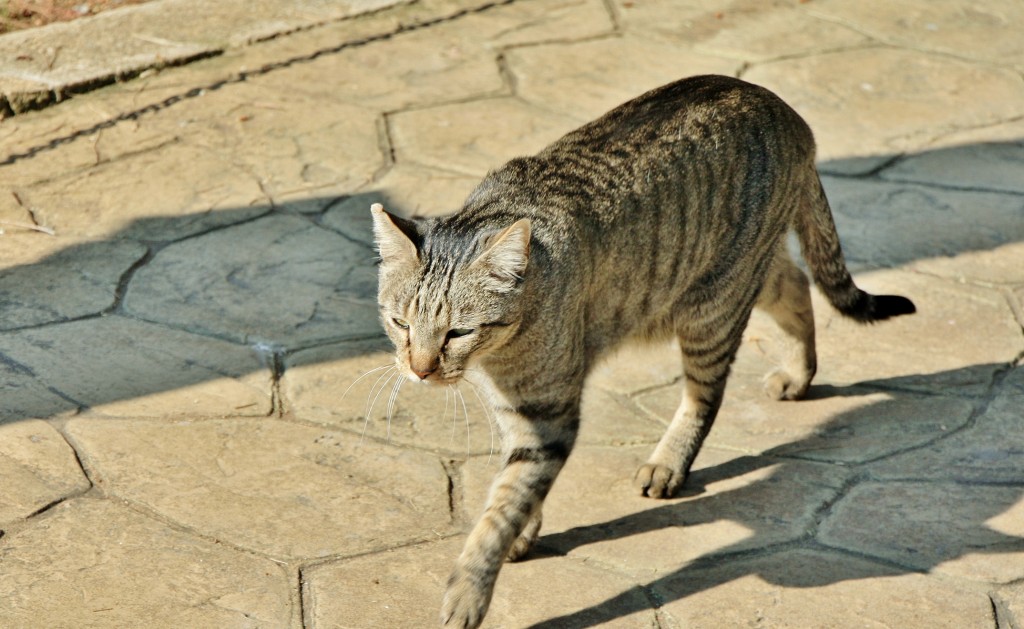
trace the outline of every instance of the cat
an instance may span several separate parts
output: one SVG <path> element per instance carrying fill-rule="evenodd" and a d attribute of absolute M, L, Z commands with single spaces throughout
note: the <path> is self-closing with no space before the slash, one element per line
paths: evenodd
<path fill-rule="evenodd" d="M 444 385 L 457 382 L 470 370 L 487 392 L 502 438 L 502 466 L 494 481 L 483 513 L 472 529 L 449 580 L 441 611 L 441 625 L 472 629 L 483 621 L 502 562 L 523 557 L 539 535 L 542 503 L 573 447 L 580 420 L 580 399 L 586 377 L 598 362 L 625 341 L 679 340 L 684 373 L 682 401 L 664 436 L 635 476 L 636 491 L 653 498 L 669 498 L 684 481 L 719 408 L 730 367 L 754 306 L 770 314 L 791 346 L 782 367 L 766 376 L 765 389 L 772 398 L 792 400 L 804 396 L 816 371 L 815 335 L 808 279 L 789 256 L 785 237 L 792 228 L 817 285 L 838 312 L 864 323 L 915 312 L 914 304 L 902 295 L 872 296 L 856 287 L 846 267 L 828 203 L 815 166 L 815 143 L 806 121 L 769 90 L 726 76 L 691 77 L 654 89 L 570 133 L 535 156 L 518 158 L 489 173 L 455 214 L 419 221 L 403 219 L 374 204 L 371 211 L 380 261 L 378 298 L 383 325 L 396 348 L 396 366 L 412 381 Z"/>

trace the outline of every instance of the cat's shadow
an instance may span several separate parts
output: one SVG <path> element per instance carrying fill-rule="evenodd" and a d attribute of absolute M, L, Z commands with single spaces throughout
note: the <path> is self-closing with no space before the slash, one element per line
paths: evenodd
<path fill-rule="evenodd" d="M 961 442 L 955 451 L 960 461 L 944 472 L 910 471 L 905 479 L 888 464 L 911 458 L 978 431 L 995 430 L 989 402 L 1001 393 L 1024 400 L 1024 379 L 1007 365 L 986 364 L 933 374 L 875 380 L 848 387 L 813 385 L 808 397 L 862 396 L 872 389 L 886 392 L 889 398 L 831 418 L 822 431 L 838 426 L 854 430 L 873 421 L 873 417 L 900 412 L 901 398 L 921 399 L 920 387 L 934 380 L 936 390 L 951 379 L 977 381 L 978 376 L 996 374 L 994 389 L 986 394 L 962 397 L 935 395 L 952 403 L 968 401 L 975 405 L 974 418 L 955 430 L 904 443 L 895 435 L 892 452 L 860 464 L 842 464 L 848 476 L 845 486 L 818 506 L 809 529 L 782 541 L 771 518 L 751 517 L 743 505 L 763 503 L 765 494 L 792 496 L 794 513 L 804 508 L 801 487 L 806 487 L 807 461 L 827 464 L 817 436 L 786 443 L 757 455 L 741 455 L 721 463 L 695 469 L 680 492 L 672 500 L 651 502 L 650 509 L 541 536 L 527 560 L 555 556 L 591 557 L 589 548 L 670 528 L 688 528 L 730 519 L 750 532 L 743 540 L 679 563 L 679 567 L 592 606 L 532 625 L 535 629 L 580 628 L 601 625 L 646 609 L 657 608 L 752 575 L 772 585 L 790 588 L 816 588 L 846 581 L 924 573 L 969 554 L 1024 553 L 1024 539 L 994 530 L 988 523 L 1024 500 L 1023 478 L 1007 481 L 1022 465 L 995 472 L 989 482 L 1000 488 L 960 502 L 955 512 L 915 521 L 914 539 L 901 541 L 902 551 L 914 559 L 904 561 L 883 541 L 873 548 L 858 547 L 864 540 L 843 541 L 841 527 L 823 539 L 821 530 L 843 515 L 837 513 L 855 488 L 869 482 L 874 493 L 889 480 L 897 484 L 973 487 L 980 481 L 958 474 L 959 469 L 983 469 L 992 453 L 980 447 L 977 453 Z M 736 488 L 715 492 L 708 489 L 720 482 L 739 479 L 769 466 L 772 471 Z M 793 555 L 800 552 L 821 553 L 831 558 L 826 570 L 818 563 Z M 1005 448 L 1024 448 L 1024 437 L 1008 434 Z M 913 548 L 921 540 L 945 540 L 924 548 Z M 672 556 L 672 547 L 663 548 L 659 560 Z M 819 456 L 803 457 L 798 453 L 817 450 Z M 713 501 L 713 506 L 700 508 L 703 500 Z M 881 476 L 873 470 L 889 465 Z M 788 484 L 793 491 L 778 490 Z"/>

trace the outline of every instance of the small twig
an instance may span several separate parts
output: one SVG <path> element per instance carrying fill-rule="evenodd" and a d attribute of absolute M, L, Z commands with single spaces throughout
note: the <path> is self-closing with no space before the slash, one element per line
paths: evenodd
<path fill-rule="evenodd" d="M 56 60 L 63 46 L 57 46 L 49 50 L 53 51 L 48 61 L 47 66 L 47 70 L 52 70 Z"/>
<path fill-rule="evenodd" d="M 30 224 L 4 220 L 0 220 L 0 225 L 4 225 L 44 233 L 55 237 L 55 231 L 51 228 L 44 226 Z"/>
<path fill-rule="evenodd" d="M 34 211 L 24 203 L 17 191 L 12 190 L 11 193 L 17 204 L 26 211 L 33 222 L 32 224 L 28 224 L 16 222 L 0 220 L 0 224 L 4 224 L 37 231 L 51 235 L 55 235 L 54 229 L 39 225 L 36 219 Z"/>
<path fill-rule="evenodd" d="M 131 37 L 146 42 L 164 46 L 175 47 L 181 47 L 185 44 L 178 42 L 158 37 L 142 35 L 140 34 L 132 34 Z"/>

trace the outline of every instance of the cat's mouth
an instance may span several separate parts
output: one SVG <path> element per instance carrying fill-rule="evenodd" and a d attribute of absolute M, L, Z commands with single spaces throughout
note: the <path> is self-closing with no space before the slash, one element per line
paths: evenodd
<path fill-rule="evenodd" d="M 427 386 L 445 386 L 457 384 L 462 378 L 463 373 L 461 370 L 457 372 L 444 374 L 434 372 L 425 375 L 416 373 L 410 369 L 406 371 L 405 375 L 410 381 Z"/>

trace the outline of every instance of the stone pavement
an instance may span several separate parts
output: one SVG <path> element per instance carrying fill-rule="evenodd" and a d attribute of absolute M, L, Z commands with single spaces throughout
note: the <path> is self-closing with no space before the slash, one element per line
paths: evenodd
<path fill-rule="evenodd" d="M 470 386 L 459 396 L 407 386 L 392 397 L 390 382 L 370 370 L 390 361 L 376 317 L 368 208 L 373 201 L 409 216 L 451 211 L 487 169 L 543 145 L 625 99 L 682 76 L 712 72 L 736 75 L 775 90 L 807 118 L 819 138 L 821 167 L 850 263 L 862 287 L 914 298 L 919 314 L 866 328 L 850 323 L 816 300 L 821 367 L 807 402 L 781 403 L 764 398 L 759 379 L 772 365 L 774 331 L 758 318 L 750 327 L 717 423 L 681 498 L 656 502 L 633 495 L 630 476 L 656 442 L 678 399 L 679 366 L 672 347 L 625 353 L 597 372 L 586 395 L 581 442 L 547 502 L 541 543 L 529 559 L 502 571 L 487 627 L 1024 627 L 1024 43 L 1020 0 L 864 0 L 503 0 L 316 3 L 221 3 L 247 10 L 214 19 L 193 2 L 158 0 L 147 5 L 78 22 L 0 38 L 5 118 L 0 129 L 0 627 L 433 627 L 447 573 L 498 465 L 494 433 Z M 135 54 L 147 44 L 183 54 L 164 63 L 159 50 Z M 18 69 L 41 49 L 48 68 Z"/>

